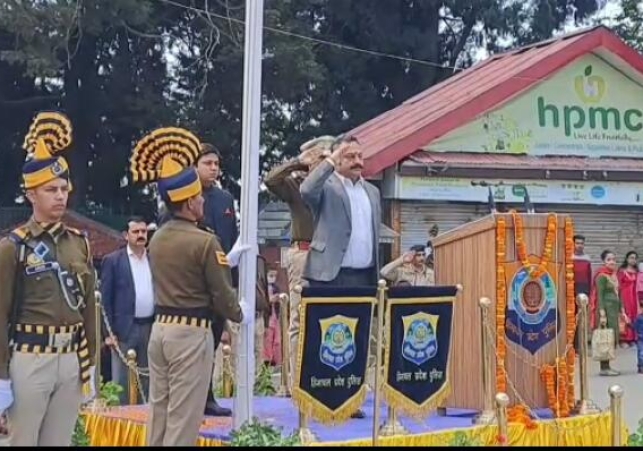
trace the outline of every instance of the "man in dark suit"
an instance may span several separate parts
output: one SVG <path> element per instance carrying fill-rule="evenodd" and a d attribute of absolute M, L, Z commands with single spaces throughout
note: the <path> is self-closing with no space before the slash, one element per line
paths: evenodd
<path fill-rule="evenodd" d="M 126 364 L 116 350 L 119 349 L 124 356 L 130 348 L 137 352 L 137 363 L 139 367 L 147 367 L 147 350 L 152 324 L 154 320 L 154 295 L 150 267 L 146 249 L 148 234 L 146 221 L 140 217 L 133 217 L 128 220 L 124 236 L 127 242 L 126 246 L 105 256 L 102 263 L 100 288 L 107 318 L 114 335 L 106 337 L 105 342 L 112 350 L 112 380 L 126 389 L 121 394 L 121 402 L 126 404 L 128 389 L 128 372 Z M 144 392 L 147 394 L 148 378 L 141 378 Z"/>
<path fill-rule="evenodd" d="M 239 235 L 233 195 L 221 187 L 219 180 L 221 172 L 221 154 L 212 144 L 202 143 L 202 153 L 197 161 L 197 169 L 203 189 L 204 205 L 204 216 L 201 223 L 215 232 L 224 251 L 228 254 L 237 240 Z M 231 416 L 231 410 L 218 405 L 213 395 L 213 390 L 209 389 L 205 411 L 205 415 L 218 416 Z M 221 340 L 226 326 L 225 318 L 215 318 L 212 324 L 214 338 L 215 352 Z M 231 268 L 233 286 L 238 289 L 238 268 Z"/>

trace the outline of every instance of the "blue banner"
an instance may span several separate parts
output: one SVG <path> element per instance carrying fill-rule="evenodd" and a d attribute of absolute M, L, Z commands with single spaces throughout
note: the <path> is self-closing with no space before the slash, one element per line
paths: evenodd
<path fill-rule="evenodd" d="M 410 416 L 419 417 L 426 416 L 430 411 L 438 407 L 450 394 L 449 371 L 452 348 L 452 336 L 455 298 L 457 287 L 394 287 L 389 290 L 387 298 L 384 365 L 385 377 L 383 392 L 388 404 Z"/>
<path fill-rule="evenodd" d="M 323 423 L 332 423 L 346 421 L 364 403 L 367 391 L 364 385 L 369 354 L 369 348 L 373 314 L 376 301 L 377 288 L 312 287 L 303 289 L 300 307 L 300 332 L 299 347 L 295 372 L 296 378 L 292 396 L 298 408 L 314 419 Z"/>

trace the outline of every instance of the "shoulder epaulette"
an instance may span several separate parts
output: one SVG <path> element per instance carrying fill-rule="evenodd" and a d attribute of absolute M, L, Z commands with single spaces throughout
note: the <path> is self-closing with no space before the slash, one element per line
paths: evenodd
<path fill-rule="evenodd" d="M 66 226 L 66 230 L 67 230 L 73 234 L 85 238 L 89 237 L 86 231 L 70 227 Z"/>
<path fill-rule="evenodd" d="M 209 233 L 211 234 L 215 234 L 215 231 L 212 229 L 204 225 L 198 225 L 198 227 L 199 229 Z"/>
<path fill-rule="evenodd" d="M 21 226 L 11 231 L 8 236 L 14 243 L 19 244 L 25 241 L 29 236 L 30 235 L 29 230 L 26 226 Z"/>

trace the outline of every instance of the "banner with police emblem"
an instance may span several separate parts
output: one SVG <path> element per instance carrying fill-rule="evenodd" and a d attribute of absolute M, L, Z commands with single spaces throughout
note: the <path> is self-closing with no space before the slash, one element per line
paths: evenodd
<path fill-rule="evenodd" d="M 368 360 L 372 321 L 377 292 L 376 288 L 308 287 L 303 289 L 300 307 L 300 335 L 292 399 L 300 410 L 317 421 L 328 424 L 346 421 L 365 401 L 368 388 L 364 385 Z"/>
<path fill-rule="evenodd" d="M 450 393 L 449 375 L 455 298 L 457 291 L 456 287 L 405 287 L 390 287 L 388 294 L 385 321 L 384 383 L 382 388 L 384 397 L 390 406 L 413 417 L 423 417 L 443 403 Z"/>

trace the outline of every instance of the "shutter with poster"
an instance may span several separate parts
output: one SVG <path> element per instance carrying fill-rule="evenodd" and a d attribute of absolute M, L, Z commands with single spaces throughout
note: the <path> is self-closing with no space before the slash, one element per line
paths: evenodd
<path fill-rule="evenodd" d="M 628 251 L 633 250 L 638 253 L 639 257 L 643 256 L 643 212 L 637 207 L 583 206 L 554 205 L 536 205 L 537 212 L 545 212 L 549 211 L 570 214 L 574 220 L 575 233 L 586 237 L 586 253 L 591 257 L 594 269 L 601 265 L 600 254 L 607 249 L 615 252 L 619 266 Z"/>
<path fill-rule="evenodd" d="M 408 250 L 410 246 L 418 244 L 426 245 L 428 238 L 428 231 L 434 224 L 438 225 L 440 234 L 486 215 L 489 214 L 489 208 L 487 204 L 461 203 L 403 201 L 401 205 L 401 252 Z"/>

